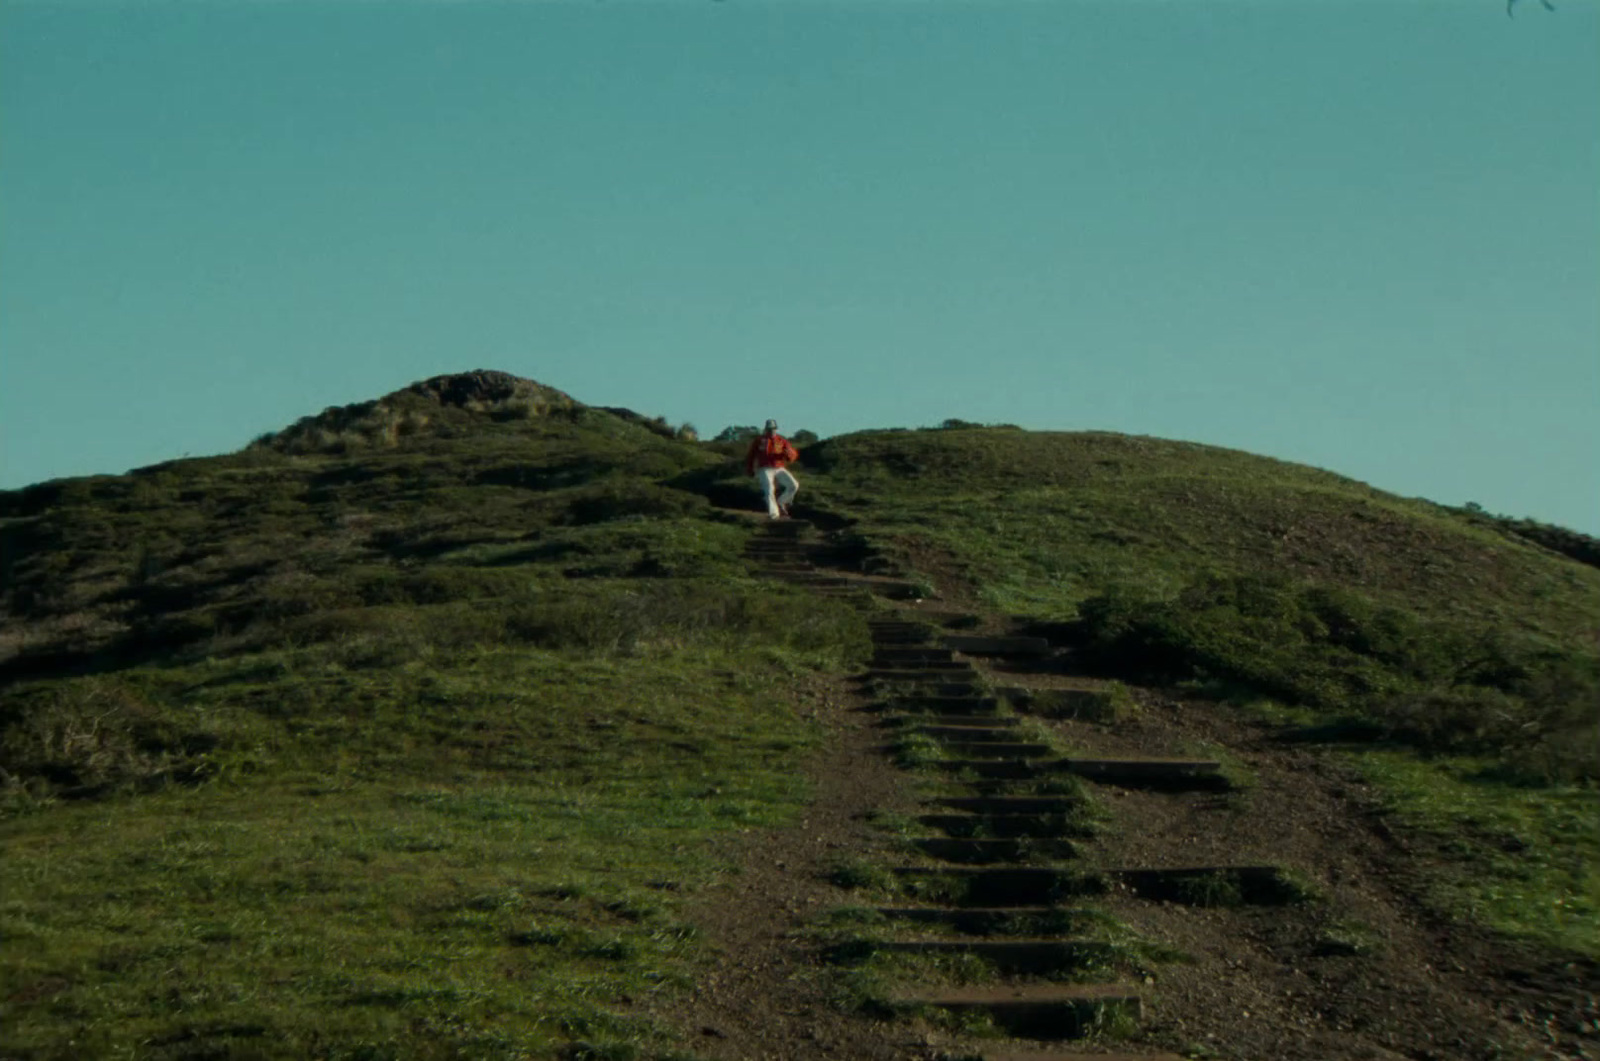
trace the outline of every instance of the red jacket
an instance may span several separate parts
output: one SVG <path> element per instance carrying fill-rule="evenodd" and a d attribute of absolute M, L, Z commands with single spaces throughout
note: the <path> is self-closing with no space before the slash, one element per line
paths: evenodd
<path fill-rule="evenodd" d="M 792 444 L 782 436 L 775 433 L 771 435 L 760 435 L 752 440 L 745 461 L 746 475 L 753 475 L 757 467 L 783 468 L 786 464 L 798 459 L 798 452 Z"/>

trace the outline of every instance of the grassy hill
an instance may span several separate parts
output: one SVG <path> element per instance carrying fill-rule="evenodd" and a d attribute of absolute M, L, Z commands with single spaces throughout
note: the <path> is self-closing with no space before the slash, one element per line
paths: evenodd
<path fill-rule="evenodd" d="M 984 602 L 1009 613 L 1069 624 L 1108 670 L 1133 677 L 1205 681 L 1216 691 L 1261 695 L 1351 717 L 1385 737 L 1405 739 L 1429 749 L 1492 752 L 1542 779 L 1595 779 L 1600 766 L 1594 707 L 1600 700 L 1600 570 L 1541 544 L 1535 528 L 1392 496 L 1328 472 L 1219 448 L 1101 433 L 1070 434 L 960 429 L 876 432 L 828 440 L 806 454 L 825 473 L 812 484 L 811 498 L 856 521 L 859 532 L 897 544 L 909 563 L 940 564 L 977 589 Z"/>
<path fill-rule="evenodd" d="M 0 939 L 0 1055 L 22 1057 L 687 1057 L 630 1003 L 683 990 L 707 961 L 682 913 L 687 893 L 728 870 L 717 837 L 794 820 L 808 799 L 792 764 L 821 741 L 807 705 L 869 651 L 860 612 L 752 578 L 738 557 L 752 525 L 712 502 L 751 499 L 731 466 L 737 444 L 699 443 L 659 419 L 592 407 L 527 380 L 480 372 L 424 382 L 377 401 L 325 411 L 229 455 L 0 493 Z M 1415 830 L 1451 837 L 1476 879 L 1440 878 L 1440 894 L 1464 914 L 1555 945 L 1600 938 L 1599 843 L 1593 825 L 1600 579 L 1581 536 L 1396 498 L 1328 473 L 1216 448 L 1120 436 L 959 427 L 846 435 L 806 448 L 803 499 L 935 585 L 1075 642 L 1107 672 L 1232 701 L 1305 737 L 1357 749 Z"/>

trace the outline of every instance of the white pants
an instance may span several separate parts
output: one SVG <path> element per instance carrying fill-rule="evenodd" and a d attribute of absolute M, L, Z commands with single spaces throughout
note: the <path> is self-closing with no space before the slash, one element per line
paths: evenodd
<path fill-rule="evenodd" d="M 770 518 L 777 519 L 780 515 L 779 505 L 787 506 L 791 503 L 798 489 L 798 483 L 795 477 L 785 469 L 773 467 L 756 467 L 756 476 L 765 501 Z M 775 497 L 775 485 L 781 481 L 782 493 Z"/>

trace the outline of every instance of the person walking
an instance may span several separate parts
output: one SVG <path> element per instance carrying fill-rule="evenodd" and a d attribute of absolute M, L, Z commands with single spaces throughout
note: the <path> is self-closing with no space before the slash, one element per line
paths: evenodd
<path fill-rule="evenodd" d="M 798 481 L 784 466 L 798 459 L 798 452 L 790 442 L 778 433 L 776 420 L 768 419 L 765 424 L 763 433 L 752 440 L 745 461 L 746 474 L 757 477 L 771 519 L 788 518 L 790 514 L 789 506 L 798 490 Z M 782 494 L 775 494 L 775 487 L 781 483 Z"/>

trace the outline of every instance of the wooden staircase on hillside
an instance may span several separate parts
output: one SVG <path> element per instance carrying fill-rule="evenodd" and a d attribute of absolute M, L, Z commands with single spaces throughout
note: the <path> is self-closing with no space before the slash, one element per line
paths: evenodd
<path fill-rule="evenodd" d="M 938 976 L 879 1000 L 888 1010 L 908 1017 L 936 1013 L 980 1019 L 1010 1037 L 1010 1043 L 973 1044 L 988 1061 L 1179 1061 L 1169 1053 L 1074 1053 L 1070 1041 L 1106 1031 L 1134 1033 L 1149 1004 L 1127 951 L 1093 931 L 1104 919 L 1082 903 L 1114 892 L 1141 900 L 1204 902 L 1219 891 L 1242 903 L 1282 903 L 1293 889 L 1274 866 L 1101 867 L 1089 858 L 1084 810 L 1091 786 L 1108 785 L 1170 792 L 1227 787 L 1218 762 L 1203 759 L 1101 758 L 1059 754 L 989 691 L 974 658 L 1044 660 L 1055 650 L 1043 638 L 946 633 L 913 614 L 890 611 L 873 602 L 915 600 L 916 582 L 845 570 L 812 525 L 800 519 L 768 522 L 750 541 L 745 556 L 764 574 L 878 609 L 869 620 L 875 654 L 861 680 L 875 697 L 887 730 L 937 745 L 942 756 L 928 765 L 947 793 L 930 797 L 914 821 L 924 833 L 908 838 L 906 852 L 919 860 L 885 868 L 901 902 L 874 911 L 891 930 L 888 938 L 863 939 L 853 945 L 857 958 L 877 952 L 927 958 L 936 974 L 940 959 L 968 957 L 988 963 L 995 981 L 978 986 L 941 982 Z"/>

